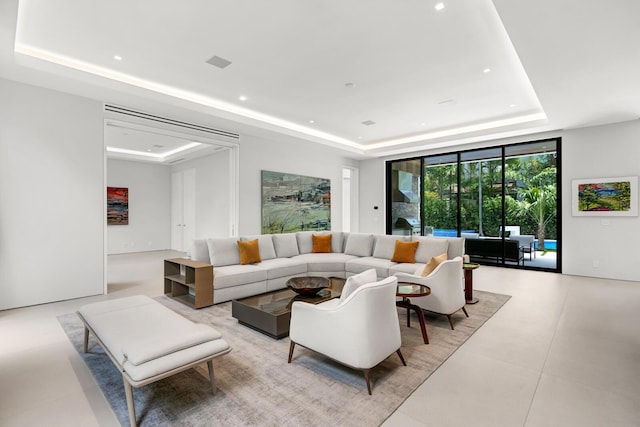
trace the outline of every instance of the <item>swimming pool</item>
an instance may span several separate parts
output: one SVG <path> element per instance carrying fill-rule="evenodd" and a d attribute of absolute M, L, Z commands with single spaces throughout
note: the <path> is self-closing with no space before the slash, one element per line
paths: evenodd
<path fill-rule="evenodd" d="M 557 249 L 557 240 L 551 240 L 545 239 L 544 244 L 545 242 L 545 249 L 547 250 L 551 250 L 556 251 Z M 534 246 L 537 251 L 538 248 L 538 243 L 537 239 L 534 243 Z"/>

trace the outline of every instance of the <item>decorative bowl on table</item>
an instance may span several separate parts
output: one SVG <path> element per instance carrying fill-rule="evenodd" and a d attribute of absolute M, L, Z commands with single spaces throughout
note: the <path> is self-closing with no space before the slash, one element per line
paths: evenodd
<path fill-rule="evenodd" d="M 286 286 L 294 291 L 299 294 L 305 296 L 314 296 L 320 291 L 329 287 L 329 280 L 324 277 L 314 277 L 311 276 L 307 277 L 298 277 L 287 280 Z"/>

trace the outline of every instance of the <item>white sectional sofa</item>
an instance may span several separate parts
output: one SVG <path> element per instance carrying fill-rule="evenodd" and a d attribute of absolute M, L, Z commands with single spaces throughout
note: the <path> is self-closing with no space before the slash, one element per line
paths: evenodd
<path fill-rule="evenodd" d="M 375 267 L 379 281 L 398 272 L 413 273 L 419 268 L 423 268 L 432 256 L 438 256 L 447 251 L 447 259 L 464 255 L 464 238 L 441 238 L 426 236 L 380 235 L 361 233 L 325 232 L 308 232 L 222 238 L 196 239 L 190 253 L 192 259 L 210 263 L 214 266 L 214 303 L 222 302 L 259 294 L 273 290 L 285 288 L 287 280 L 293 277 L 306 276 L 340 277 L 345 278 Z M 258 239 L 261 263 L 241 265 L 237 241 L 249 241 Z M 392 261 L 397 240 L 405 242 L 415 241 L 419 242 L 415 255 L 415 263 L 398 263 Z M 331 253 L 313 253 L 313 234 L 320 235 L 331 234 Z"/>

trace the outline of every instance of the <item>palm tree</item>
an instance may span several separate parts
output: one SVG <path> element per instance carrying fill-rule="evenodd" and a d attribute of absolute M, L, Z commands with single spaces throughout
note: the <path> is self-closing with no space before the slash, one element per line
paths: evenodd
<path fill-rule="evenodd" d="M 538 248 L 544 251 L 544 247 L 545 229 L 548 222 L 556 217 L 556 206 L 557 194 L 555 185 L 545 185 L 541 187 L 530 187 L 521 191 L 520 200 L 517 206 L 517 212 L 519 216 L 526 216 L 533 219 L 537 224 L 537 228 Z"/>

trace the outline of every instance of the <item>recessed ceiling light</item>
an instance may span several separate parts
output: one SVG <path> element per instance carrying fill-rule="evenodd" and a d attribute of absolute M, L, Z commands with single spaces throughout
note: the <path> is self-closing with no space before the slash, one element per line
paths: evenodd
<path fill-rule="evenodd" d="M 354 88 L 355 86 L 355 84 L 351 82 L 348 83 L 347 84 L 346 82 L 345 87 L 350 88 Z"/>
<path fill-rule="evenodd" d="M 309 120 L 309 124 L 310 123 L 312 124 L 316 122 L 313 120 Z"/>
<path fill-rule="evenodd" d="M 122 57 L 118 55 L 114 55 L 114 59 L 120 61 L 122 60 Z"/>
<path fill-rule="evenodd" d="M 443 8 L 445 7 L 443 2 L 442 2 L 435 4 L 435 9 L 438 11 L 445 9 Z"/>
<path fill-rule="evenodd" d="M 420 126 L 425 126 L 426 124 L 427 123 L 424 122 L 420 123 Z"/>
<path fill-rule="evenodd" d="M 360 123 L 364 124 L 362 125 L 370 126 L 375 124 L 377 123 L 371 120 L 367 120 Z"/>
<path fill-rule="evenodd" d="M 364 138 L 362 136 L 358 136 L 358 137 L 356 138 L 360 140 Z"/>
<path fill-rule="evenodd" d="M 490 73 L 491 71 L 491 69 L 490 68 L 486 68 L 482 71 L 486 74 L 486 73 Z"/>
<path fill-rule="evenodd" d="M 246 96 L 242 95 L 237 98 L 241 101 L 246 101 L 248 98 Z"/>
<path fill-rule="evenodd" d="M 509 107 L 512 108 L 516 107 L 518 105 L 514 104 L 510 104 Z"/>

